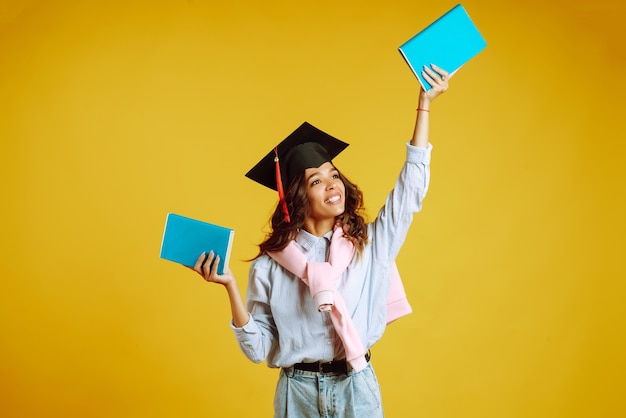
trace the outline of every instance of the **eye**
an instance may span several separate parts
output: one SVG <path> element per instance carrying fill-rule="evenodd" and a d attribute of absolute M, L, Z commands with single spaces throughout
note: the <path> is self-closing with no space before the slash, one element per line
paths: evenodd
<path fill-rule="evenodd" d="M 311 186 L 314 186 L 320 183 L 320 180 L 318 179 L 316 179 L 311 182 Z"/>
<path fill-rule="evenodd" d="M 339 174 L 338 173 L 334 173 L 336 174 L 333 174 L 332 178 L 334 179 L 338 179 L 339 178 Z"/>

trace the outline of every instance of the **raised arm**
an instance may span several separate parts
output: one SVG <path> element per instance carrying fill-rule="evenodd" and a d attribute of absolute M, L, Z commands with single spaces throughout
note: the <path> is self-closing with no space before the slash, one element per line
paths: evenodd
<path fill-rule="evenodd" d="M 424 68 L 422 75 L 433 86 L 429 91 L 420 90 L 417 116 L 413 136 L 407 147 L 407 160 L 403 167 L 394 187 L 388 196 L 385 204 L 381 209 L 373 225 L 372 237 L 376 245 L 377 257 L 381 260 L 393 261 L 401 248 L 415 213 L 421 210 L 422 202 L 428 189 L 430 174 L 429 117 L 430 105 L 434 99 L 447 90 L 450 76 L 446 71 L 432 64 L 431 68 Z"/>
<path fill-rule="evenodd" d="M 446 91 L 448 87 L 448 81 L 451 76 L 444 70 L 434 65 L 431 65 L 432 69 L 425 66 L 422 75 L 432 87 L 429 91 L 420 90 L 415 128 L 411 142 L 411 145 L 423 148 L 427 148 L 428 144 L 429 124 L 429 115 L 431 102 L 442 93 Z"/>

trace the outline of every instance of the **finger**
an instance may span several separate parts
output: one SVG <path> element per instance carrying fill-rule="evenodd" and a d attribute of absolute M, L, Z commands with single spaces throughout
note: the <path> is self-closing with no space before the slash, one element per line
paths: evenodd
<path fill-rule="evenodd" d="M 445 86 L 445 81 L 441 79 L 441 77 L 437 74 L 430 70 L 430 72 L 423 71 L 422 73 L 424 77 L 433 88 L 444 88 Z"/>
<path fill-rule="evenodd" d="M 218 274 L 217 271 L 220 259 L 219 255 L 217 255 L 215 259 L 215 261 L 211 267 L 211 276 L 214 280 L 218 278 Z"/>
<path fill-rule="evenodd" d="M 440 77 L 436 72 L 432 69 L 425 65 L 423 67 L 423 72 L 426 72 L 430 77 L 434 79 Z"/>
<path fill-rule="evenodd" d="M 434 81 L 435 81 L 436 85 L 439 89 L 446 90 L 448 85 L 448 81 L 449 77 L 447 72 L 433 64 L 430 65 L 434 68 L 432 70 L 425 66 L 425 70 L 430 70 L 429 74 Z M 435 85 L 432 86 L 435 87 Z"/>
<path fill-rule="evenodd" d="M 206 281 L 210 279 L 211 272 L 210 267 L 212 263 L 215 256 L 214 252 L 210 251 L 203 263 L 201 268 L 202 270 L 202 274 Z"/>
<path fill-rule="evenodd" d="M 431 64 L 432 69 L 437 73 L 442 80 L 448 79 L 451 77 L 448 73 L 448 72 L 441 68 L 433 64 Z"/>
<path fill-rule="evenodd" d="M 194 266 L 193 270 L 201 274 L 202 274 L 202 266 L 206 257 L 206 253 L 204 252 L 202 252 L 200 256 L 198 258 Z"/>
<path fill-rule="evenodd" d="M 202 271 L 206 271 L 205 266 L 207 262 L 213 256 L 213 252 L 211 250 L 208 255 L 205 255 L 205 257 L 202 263 L 201 268 L 202 266 Z"/>
<path fill-rule="evenodd" d="M 422 76 L 431 87 L 435 86 L 436 84 L 435 80 L 425 71 L 422 71 Z"/>

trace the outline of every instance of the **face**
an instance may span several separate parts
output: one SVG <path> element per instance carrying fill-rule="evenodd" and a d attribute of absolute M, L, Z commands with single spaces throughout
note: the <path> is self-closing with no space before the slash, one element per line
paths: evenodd
<path fill-rule="evenodd" d="M 324 221 L 329 221 L 334 224 L 335 217 L 344 213 L 345 209 L 345 186 L 339 176 L 339 172 L 329 161 L 316 168 L 310 168 L 305 170 L 304 174 L 306 189 L 310 207 L 309 219 L 317 222 Z"/>

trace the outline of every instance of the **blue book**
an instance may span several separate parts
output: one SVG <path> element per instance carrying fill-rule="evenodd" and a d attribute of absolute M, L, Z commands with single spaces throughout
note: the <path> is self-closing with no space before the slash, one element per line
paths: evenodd
<path fill-rule="evenodd" d="M 194 267 L 199 256 L 204 252 L 208 254 L 211 250 L 220 257 L 217 272 L 222 275 L 229 262 L 234 234 L 234 230 L 221 226 L 171 213 L 168 213 L 166 220 L 160 254 L 161 258 L 179 263 L 189 267 Z"/>
<path fill-rule="evenodd" d="M 421 84 L 424 90 L 428 90 L 432 87 L 422 76 L 423 66 L 435 65 L 451 73 L 455 71 L 486 47 L 486 42 L 461 4 L 458 4 L 409 40 L 399 47 L 400 52 Z"/>

